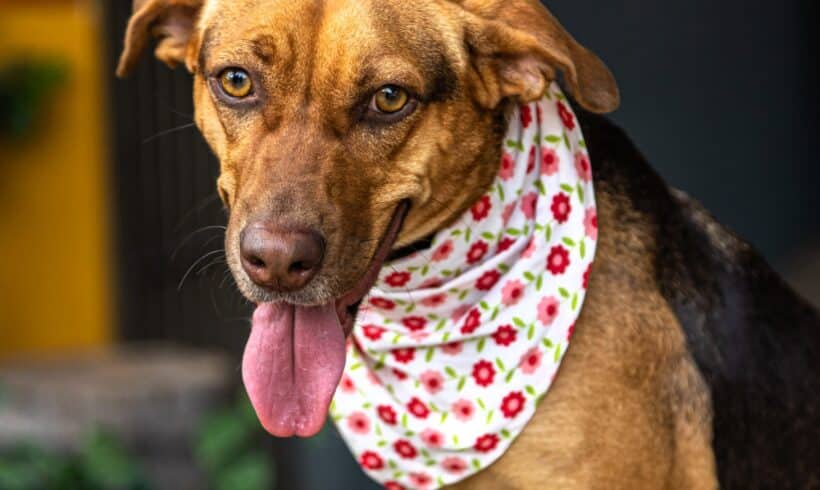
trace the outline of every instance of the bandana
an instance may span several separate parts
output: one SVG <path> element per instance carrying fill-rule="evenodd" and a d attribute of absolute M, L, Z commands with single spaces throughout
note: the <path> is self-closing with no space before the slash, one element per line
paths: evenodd
<path fill-rule="evenodd" d="M 597 238 L 597 221 L 590 162 L 576 117 L 557 84 L 552 84 L 541 101 L 516 108 L 511 116 L 499 172 L 489 192 L 478 200 L 455 224 L 437 233 L 429 250 L 386 264 L 360 313 L 348 345 L 345 371 L 329 411 L 347 444 L 369 476 L 389 489 L 434 489 L 455 483 L 483 470 L 499 458 L 523 430 L 552 383 L 567 348 L 583 302 Z"/>

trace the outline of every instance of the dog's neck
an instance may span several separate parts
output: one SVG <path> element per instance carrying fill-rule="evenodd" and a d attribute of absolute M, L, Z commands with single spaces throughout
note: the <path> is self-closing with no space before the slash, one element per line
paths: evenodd
<path fill-rule="evenodd" d="M 537 403 L 548 390 L 567 349 L 576 318 L 580 312 L 597 239 L 597 223 L 589 159 L 577 119 L 557 85 L 553 84 L 541 101 L 516 108 L 510 115 L 499 173 L 487 193 L 450 226 L 437 232 L 428 242 L 402 251 L 405 255 L 386 264 L 373 291 L 361 309 L 348 349 L 346 370 L 331 407 L 331 414 L 352 451 L 368 474 L 389 488 L 435 488 L 461 480 L 483 469 L 501 456 L 535 413 Z"/>

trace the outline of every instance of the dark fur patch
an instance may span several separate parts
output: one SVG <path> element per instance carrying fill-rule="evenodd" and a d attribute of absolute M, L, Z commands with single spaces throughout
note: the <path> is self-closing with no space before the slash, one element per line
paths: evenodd
<path fill-rule="evenodd" d="M 722 488 L 750 489 L 755 488 L 801 489 L 820 488 L 820 315 L 799 298 L 752 248 L 718 225 L 693 202 L 675 197 L 621 130 L 603 118 L 575 108 L 581 119 L 596 178 L 621 190 L 655 229 L 655 266 L 658 287 L 678 316 L 694 358 L 711 392 L 714 416 L 714 448 Z"/>

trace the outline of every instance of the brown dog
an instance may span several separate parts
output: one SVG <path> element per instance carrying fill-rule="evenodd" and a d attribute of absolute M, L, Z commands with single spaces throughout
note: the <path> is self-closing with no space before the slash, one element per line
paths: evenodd
<path fill-rule="evenodd" d="M 559 70 L 576 102 L 591 113 L 578 109 L 593 164 L 599 204 L 600 244 L 587 299 L 572 345 L 552 389 L 523 433 L 500 461 L 461 486 L 472 489 L 600 488 L 820 488 L 820 406 L 818 402 L 818 315 L 794 295 L 755 253 L 683 194 L 669 191 L 619 130 L 595 114 L 613 110 L 620 103 L 616 83 L 604 63 L 579 44 L 534 0 L 136 0 L 118 73 L 123 76 L 133 67 L 152 34 L 159 39 L 156 56 L 171 66 L 183 63 L 194 76 L 196 122 L 221 162 L 220 194 L 231 212 L 226 242 L 227 259 L 241 291 L 253 302 L 281 302 L 297 305 L 332 305 L 346 329 L 352 328 L 357 307 L 389 251 L 417 244 L 459 216 L 485 192 L 497 172 L 506 115 L 514 104 L 538 99 Z M 274 421 L 268 421 L 269 430 L 289 433 Z M 289 432 L 310 435 L 313 426 Z"/>

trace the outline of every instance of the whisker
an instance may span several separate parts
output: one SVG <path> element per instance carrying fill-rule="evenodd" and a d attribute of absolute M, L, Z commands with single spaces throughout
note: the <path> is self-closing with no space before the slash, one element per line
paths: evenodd
<path fill-rule="evenodd" d="M 200 264 L 204 261 L 216 254 L 220 254 L 224 253 L 224 249 L 220 249 L 205 254 L 194 262 L 189 268 L 183 276 L 177 288 L 177 291 L 180 292 L 185 281 L 192 271 Z"/>
<path fill-rule="evenodd" d="M 194 123 L 190 123 L 161 131 L 143 140 L 142 145 L 146 144 L 156 139 L 167 135 L 173 133 L 194 127 L 197 125 Z"/>
<path fill-rule="evenodd" d="M 227 228 L 225 226 L 217 225 L 213 225 L 211 226 L 206 226 L 193 231 L 185 238 L 180 242 L 174 250 L 171 255 L 171 260 L 175 260 L 176 256 L 183 247 L 195 236 L 201 233 L 212 230 L 220 230 L 224 232 Z"/>

